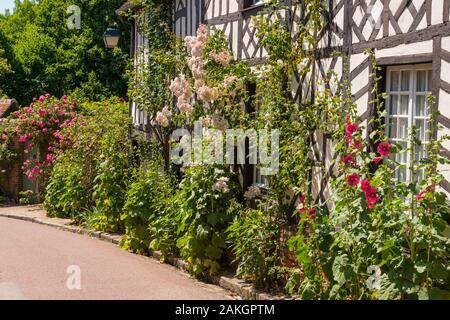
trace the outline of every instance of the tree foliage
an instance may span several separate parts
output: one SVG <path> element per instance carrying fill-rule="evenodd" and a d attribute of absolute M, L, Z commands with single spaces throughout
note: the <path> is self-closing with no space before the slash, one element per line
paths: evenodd
<path fill-rule="evenodd" d="M 12 71 L 7 79 L 1 77 L 0 86 L 8 96 L 16 98 L 21 104 L 27 104 L 34 96 L 38 96 L 44 92 L 49 92 L 56 96 L 73 93 L 90 100 L 99 100 L 108 96 L 124 96 L 126 92 L 126 71 L 129 46 L 129 37 L 126 26 L 118 20 L 115 11 L 124 1 L 118 0 L 79 0 L 75 1 L 61 0 L 42 0 L 38 2 L 26 0 L 21 2 L 17 1 L 14 13 L 7 17 L 1 16 L 0 21 L 0 49 L 4 50 Z M 121 32 L 120 48 L 109 50 L 105 49 L 103 42 L 103 34 L 106 28 L 113 24 L 117 25 Z M 67 8 L 72 5 L 78 5 L 81 10 L 81 29 L 68 29 L 67 20 L 70 16 L 67 12 Z M 4 69 L 0 67 L 0 74 L 3 75 Z M 0 57 L 0 66 L 4 64 Z"/>

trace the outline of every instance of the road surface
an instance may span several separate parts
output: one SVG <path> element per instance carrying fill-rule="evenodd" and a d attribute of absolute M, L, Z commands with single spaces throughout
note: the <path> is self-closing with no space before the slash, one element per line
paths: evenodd
<path fill-rule="evenodd" d="M 0 217 L 0 299 L 178 299 L 185 300 L 230 299 L 226 292 L 218 287 L 195 281 L 171 266 L 162 264 L 154 260 L 124 251 L 111 243 L 29 222 Z"/>

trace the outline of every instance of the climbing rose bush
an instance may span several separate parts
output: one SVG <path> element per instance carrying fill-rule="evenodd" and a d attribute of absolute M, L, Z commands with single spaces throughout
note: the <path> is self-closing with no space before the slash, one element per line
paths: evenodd
<path fill-rule="evenodd" d="M 83 116 L 77 114 L 77 104 L 73 101 L 69 101 L 65 95 L 60 100 L 48 94 L 46 94 L 34 99 L 30 105 L 20 110 L 13 113 L 8 120 L 8 124 L 2 135 L 3 141 L 14 137 L 18 137 L 19 142 L 23 145 L 25 154 L 29 154 L 35 148 L 39 151 L 40 157 L 30 157 L 24 161 L 22 168 L 29 180 L 33 180 L 46 177 L 48 171 L 58 156 L 75 142 L 75 136 L 70 128 L 78 122 L 83 123 Z M 64 134 L 60 133 L 67 127 Z"/>

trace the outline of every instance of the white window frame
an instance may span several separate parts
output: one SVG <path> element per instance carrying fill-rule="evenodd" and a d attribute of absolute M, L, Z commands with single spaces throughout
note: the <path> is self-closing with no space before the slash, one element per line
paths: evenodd
<path fill-rule="evenodd" d="M 426 132 L 429 128 L 430 112 L 428 104 L 428 97 L 432 92 L 432 63 L 423 64 L 388 66 L 386 72 L 387 76 L 386 87 L 386 92 L 388 96 L 385 103 L 387 113 L 386 120 L 385 133 L 390 142 L 397 143 L 406 142 L 406 147 L 411 150 L 411 143 L 409 137 L 410 131 L 415 125 L 415 120 L 425 120 L 425 140 L 421 139 L 423 145 L 425 149 L 423 154 L 426 154 L 426 145 L 429 141 L 430 137 L 427 138 Z M 408 95 L 408 115 L 401 115 L 398 111 L 396 115 L 391 114 L 391 95 L 398 95 L 397 109 L 401 106 L 401 97 Z M 406 136 L 399 138 L 400 126 L 397 121 L 397 131 L 395 139 L 389 135 L 390 131 L 390 123 L 393 118 L 398 119 L 403 118 L 407 118 L 407 129 Z M 406 172 L 404 181 L 412 181 L 412 177 L 410 168 L 412 161 L 412 156 L 411 152 L 407 152 L 402 149 L 401 154 L 397 155 L 396 160 L 400 162 L 399 158 L 406 155 Z M 425 96 L 425 116 L 418 116 L 415 114 L 416 108 L 416 96 Z M 426 76 L 425 89 L 426 91 L 417 91 L 417 73 L 420 71 L 426 71 Z M 402 71 L 409 71 L 409 91 L 401 91 L 402 79 Z M 395 71 L 399 72 L 398 91 L 391 91 L 391 73 Z M 400 179 L 398 171 L 395 176 Z M 413 156 L 416 157 L 415 151 Z"/>
<path fill-rule="evenodd" d="M 265 5 L 264 0 L 251 0 L 253 1 L 248 1 L 252 3 L 248 3 L 244 5 L 244 10 L 246 9 L 253 8 L 259 6 Z"/>

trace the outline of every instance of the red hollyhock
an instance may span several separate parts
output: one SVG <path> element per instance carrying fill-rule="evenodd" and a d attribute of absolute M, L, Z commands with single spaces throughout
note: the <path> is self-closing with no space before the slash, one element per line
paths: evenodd
<path fill-rule="evenodd" d="M 353 164 L 356 162 L 355 158 L 353 154 L 349 154 L 343 158 L 343 163 L 346 164 L 350 163 Z"/>
<path fill-rule="evenodd" d="M 372 209 L 376 203 L 380 200 L 380 197 L 377 192 L 378 192 L 377 188 L 373 187 L 369 181 L 367 180 L 363 180 L 361 184 L 361 188 L 363 191 L 366 199 L 367 205 L 369 209 Z"/>
<path fill-rule="evenodd" d="M 369 189 L 371 185 L 369 181 L 367 180 L 363 180 L 361 183 L 361 187 L 364 192 Z"/>
<path fill-rule="evenodd" d="M 356 173 L 352 173 L 354 174 L 348 174 L 346 177 L 347 184 L 352 187 L 354 187 L 358 185 L 360 180 L 360 176 Z"/>
<path fill-rule="evenodd" d="M 315 221 L 317 218 L 315 214 L 316 213 L 316 209 L 314 208 L 308 210 L 308 215 L 311 220 Z"/>
<path fill-rule="evenodd" d="M 387 142 L 386 141 L 379 144 L 377 150 L 379 154 L 380 155 L 385 157 L 389 157 L 390 153 L 391 145 Z"/>
<path fill-rule="evenodd" d="M 349 137 L 350 136 L 356 132 L 357 132 L 359 128 L 358 124 L 352 123 L 348 123 L 346 126 L 346 133 Z"/>
<path fill-rule="evenodd" d="M 378 164 L 382 161 L 382 158 L 380 157 L 376 157 L 373 159 L 373 163 Z"/>
<path fill-rule="evenodd" d="M 302 193 L 301 196 L 300 194 L 298 198 L 301 203 L 304 203 L 305 201 L 305 197 Z"/>
<path fill-rule="evenodd" d="M 426 191 L 422 191 L 416 196 L 416 200 L 418 201 L 422 201 L 425 197 Z"/>
<path fill-rule="evenodd" d="M 350 142 L 350 145 L 354 148 L 358 150 L 361 150 L 362 148 L 362 144 L 361 140 L 354 140 Z"/>

